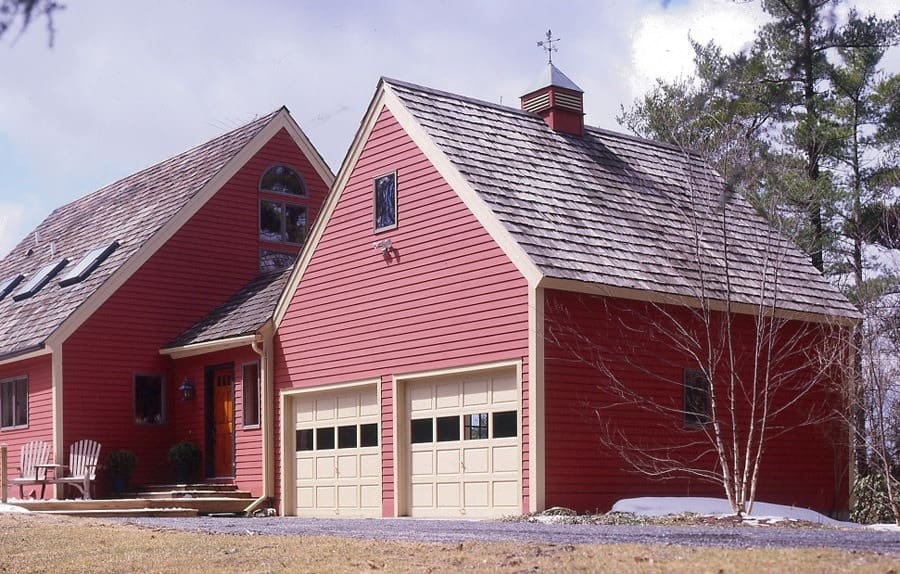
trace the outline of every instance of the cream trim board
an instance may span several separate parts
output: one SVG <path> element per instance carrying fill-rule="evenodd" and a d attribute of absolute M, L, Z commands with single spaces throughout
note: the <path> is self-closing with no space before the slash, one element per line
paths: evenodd
<path fill-rule="evenodd" d="M 381 380 L 377 378 L 368 379 L 350 382 L 329 384 L 325 385 L 282 390 L 280 395 L 291 397 L 322 392 L 325 393 L 332 391 L 348 390 L 358 387 L 370 386 L 376 384 L 380 384 Z"/>
<path fill-rule="evenodd" d="M 186 345 L 185 346 L 160 349 L 159 354 L 172 357 L 174 359 L 179 359 L 194 356 L 246 346 L 252 344 L 256 336 L 252 334 L 218 340 Z"/>
<path fill-rule="evenodd" d="M 442 369 L 406 373 L 402 374 L 394 375 L 394 382 L 406 382 L 411 379 L 426 379 L 492 370 L 498 370 L 515 367 L 519 376 L 519 387 L 521 392 L 521 381 L 522 363 L 521 359 L 512 359 L 487 363 Z"/>
<path fill-rule="evenodd" d="M 52 432 L 53 463 L 58 464 L 64 464 L 64 428 L 63 371 L 62 350 L 61 346 L 54 349 L 51 356 L 51 388 Z M 52 492 L 53 498 L 59 498 L 65 485 L 54 484 Z"/>
<path fill-rule="evenodd" d="M 529 288 L 529 450 L 529 512 L 537 512 L 545 509 L 546 499 L 545 479 L 546 475 L 545 408 L 544 359 L 544 289 L 539 287 Z"/>
<path fill-rule="evenodd" d="M 0 366 L 11 364 L 51 354 L 52 352 L 48 346 L 44 346 L 44 348 L 40 349 L 20 355 L 15 355 L 6 359 L 0 360 Z"/>
<path fill-rule="evenodd" d="M 164 226 L 152 236 L 134 253 L 74 312 L 59 326 L 49 338 L 47 344 L 54 347 L 70 336 L 110 297 L 135 273 L 185 224 L 279 131 L 288 126 L 286 109 L 281 111 L 232 157 L 188 203 L 166 222 Z"/>
<path fill-rule="evenodd" d="M 286 114 L 287 124 L 285 128 L 288 133 L 315 170 L 317 174 L 325 183 L 330 188 L 333 183 L 335 177 L 330 168 L 314 146 L 286 108 L 282 109 Z"/>
<path fill-rule="evenodd" d="M 435 143 L 396 95 L 388 84 L 384 89 L 385 93 L 385 105 L 398 122 L 443 178 L 447 182 L 510 260 L 529 282 L 537 282 L 543 275 L 525 251 L 497 218 L 493 211 L 474 190 L 445 154 Z"/>
<path fill-rule="evenodd" d="M 275 307 L 273 318 L 276 331 L 283 320 L 295 292 L 308 266 L 327 225 L 338 203 L 351 174 L 358 161 L 381 112 L 383 105 L 383 92 L 379 87 L 373 97 L 352 143 L 315 222 L 298 257 L 293 270 Z"/>
<path fill-rule="evenodd" d="M 692 308 L 700 308 L 698 297 L 663 293 L 658 291 L 619 287 L 573 280 L 550 278 L 544 278 L 538 285 L 543 288 L 638 301 L 648 302 L 654 304 L 680 306 Z M 858 321 L 853 318 L 780 309 L 774 309 L 774 316 L 778 318 L 816 323 L 830 324 L 840 326 L 854 326 Z M 754 316 L 759 314 L 759 307 L 754 305 L 738 303 L 731 303 L 731 310 L 735 313 Z M 710 309 L 717 311 L 725 311 L 725 304 L 722 300 L 710 300 L 709 303 Z"/>

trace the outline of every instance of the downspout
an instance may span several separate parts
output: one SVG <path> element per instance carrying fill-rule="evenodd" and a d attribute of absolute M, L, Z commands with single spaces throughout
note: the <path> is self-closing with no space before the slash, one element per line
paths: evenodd
<path fill-rule="evenodd" d="M 272 425 L 274 418 L 272 392 L 272 377 L 273 373 L 272 350 L 273 330 L 271 326 L 271 322 L 267 322 L 257 333 L 255 338 L 251 345 L 252 350 L 260 357 L 261 398 L 261 428 L 263 484 L 261 496 L 254 500 L 244 511 L 247 515 L 270 502 L 274 496 L 273 432 Z"/>

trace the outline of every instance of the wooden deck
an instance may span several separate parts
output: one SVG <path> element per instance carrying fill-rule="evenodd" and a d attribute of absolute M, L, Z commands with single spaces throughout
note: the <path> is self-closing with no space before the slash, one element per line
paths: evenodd
<path fill-rule="evenodd" d="M 43 500 L 9 501 L 10 504 L 24 508 L 32 512 L 98 517 L 159 516 L 179 517 L 218 514 L 243 514 L 254 501 L 250 492 L 240 491 L 231 485 L 203 484 L 195 485 L 168 485 L 156 486 L 126 494 L 124 498 L 85 500 Z"/>

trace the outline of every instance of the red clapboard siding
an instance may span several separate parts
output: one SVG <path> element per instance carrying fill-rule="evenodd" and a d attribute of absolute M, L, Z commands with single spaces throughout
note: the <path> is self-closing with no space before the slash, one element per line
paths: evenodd
<path fill-rule="evenodd" d="M 620 446 L 625 442 L 609 435 L 606 425 L 627 437 L 629 443 L 651 449 L 700 439 L 699 431 L 683 430 L 680 413 L 666 419 L 626 403 L 603 389 L 610 386 L 611 376 L 657 402 L 669 400 L 676 410 L 683 402 L 682 369 L 695 368 L 697 363 L 671 343 L 653 339 L 654 326 L 667 324 L 660 309 L 650 304 L 547 290 L 545 306 L 546 476 L 546 505 L 559 505 L 583 510 L 607 510 L 617 499 L 640 496 L 725 496 L 721 487 L 690 478 L 657 482 L 635 472 L 614 447 L 607 446 L 611 439 Z M 812 508 L 829 514 L 847 510 L 847 477 L 835 477 L 835 469 L 846 468 L 847 443 L 831 425 L 821 424 L 797 427 L 767 442 L 757 500 Z M 822 388 L 804 397 L 796 407 L 776 421 L 779 426 L 796 427 L 809 413 L 828 414 L 823 406 L 836 399 L 823 384 Z M 782 342 L 805 336 L 811 349 L 823 334 L 816 326 L 794 321 L 783 326 L 779 334 Z M 754 318 L 740 315 L 736 323 L 736 335 L 748 342 L 753 338 Z M 779 368 L 794 370 L 800 379 L 811 377 L 813 366 L 801 364 L 796 356 Z M 667 313 L 686 326 L 693 325 L 687 311 L 667 306 Z M 714 458 L 699 447 L 688 451 L 711 469 L 715 464 Z M 738 370 L 743 377 L 750 379 L 750 356 L 746 353 Z M 737 416 L 747 418 L 746 404 L 739 407 Z M 580 334 L 573 337 L 570 325 Z"/>
<path fill-rule="evenodd" d="M 23 376 L 28 377 L 28 427 L 0 430 L 0 444 L 5 444 L 8 448 L 8 465 L 11 470 L 9 476 L 17 476 L 17 468 L 20 464 L 21 448 L 23 444 L 33 440 L 44 440 L 51 444 L 53 439 L 52 408 L 52 365 L 50 355 L 39 357 L 0 366 L 0 381 Z M 37 498 L 40 494 L 40 488 L 36 489 L 32 486 L 25 486 L 25 496 L 32 494 Z M 10 497 L 19 497 L 18 486 L 8 488 L 7 495 Z M 46 496 L 52 496 L 52 489 L 48 489 Z"/>
<path fill-rule="evenodd" d="M 258 184 L 263 172 L 274 164 L 286 164 L 297 170 L 307 183 L 309 219 L 315 218 L 328 188 L 284 129 L 266 144 L 162 247 L 64 343 L 64 364 L 65 444 L 85 437 L 102 442 L 103 452 L 124 447 L 135 451 L 139 460 L 133 479 L 136 483 L 171 482 L 171 469 L 165 455 L 169 446 L 178 440 L 191 439 L 204 447 L 203 420 L 202 367 L 191 367 L 199 391 L 192 405 L 201 412 L 183 412 L 177 389 L 184 377 L 169 358 L 160 355 L 159 349 L 218 305 L 258 274 L 260 243 L 258 239 Z M 159 374 L 166 377 L 168 418 L 162 426 L 137 425 L 133 419 L 133 375 L 138 374 Z M 246 434 L 248 441 L 238 440 L 238 479 L 241 484 L 257 485 L 261 479 L 259 449 L 253 446 L 252 432 Z"/>
<path fill-rule="evenodd" d="M 275 386 L 281 390 L 378 378 L 382 381 L 383 514 L 394 513 L 393 440 L 393 375 L 516 359 L 528 362 L 528 297 L 525 279 L 387 110 L 383 110 L 318 244 L 276 336 Z M 397 171 L 398 228 L 374 234 L 372 207 L 373 177 Z M 371 244 L 389 238 L 395 250 L 386 259 Z M 523 431 L 527 438 L 527 418 L 523 412 Z M 523 507 L 527 507 L 528 496 L 526 480 Z M 527 469 L 527 453 L 523 452 L 523 464 Z"/>

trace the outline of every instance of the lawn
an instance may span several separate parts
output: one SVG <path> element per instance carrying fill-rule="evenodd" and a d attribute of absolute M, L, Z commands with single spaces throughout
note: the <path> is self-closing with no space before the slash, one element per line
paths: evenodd
<path fill-rule="evenodd" d="M 671 546 L 605 545 L 559 545 L 532 543 L 497 543 L 469 542 L 453 544 L 376 541 L 321 537 L 203 534 L 144 528 L 89 519 L 29 514 L 0 514 L 0 572 L 161 572 L 224 572 L 247 573 L 282 572 L 581 572 L 787 572 L 900 572 L 900 558 L 867 553 L 814 549 L 747 549 L 733 550 Z"/>

